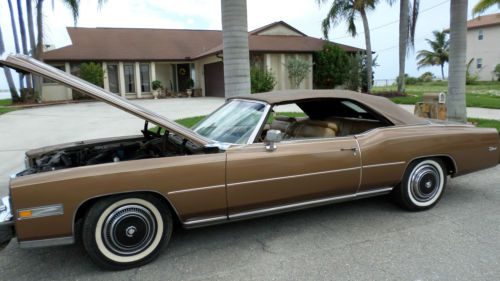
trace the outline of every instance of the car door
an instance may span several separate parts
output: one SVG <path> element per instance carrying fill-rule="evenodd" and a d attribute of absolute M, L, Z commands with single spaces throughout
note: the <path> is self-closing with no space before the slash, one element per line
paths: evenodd
<path fill-rule="evenodd" d="M 230 219 L 288 209 L 292 204 L 304 207 L 320 200 L 340 199 L 355 193 L 359 186 L 361 173 L 359 147 L 354 137 L 337 137 L 339 138 L 305 140 L 284 141 L 277 144 L 277 149 L 273 151 L 267 151 L 264 144 L 258 143 L 230 148 L 227 152 L 226 174 L 228 213 Z"/>

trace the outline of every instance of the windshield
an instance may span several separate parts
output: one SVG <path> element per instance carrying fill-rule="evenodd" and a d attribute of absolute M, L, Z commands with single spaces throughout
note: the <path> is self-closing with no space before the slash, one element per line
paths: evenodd
<path fill-rule="evenodd" d="M 211 115 L 196 125 L 193 129 L 195 132 L 205 137 L 219 142 L 241 144 L 247 143 L 252 136 L 265 112 L 265 104 L 255 102 L 235 100 L 226 104 Z"/>

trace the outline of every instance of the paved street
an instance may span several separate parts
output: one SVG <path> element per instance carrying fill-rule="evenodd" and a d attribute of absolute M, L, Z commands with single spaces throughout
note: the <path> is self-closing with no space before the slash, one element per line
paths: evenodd
<path fill-rule="evenodd" d="M 176 229 L 170 244 L 156 261 L 141 268 L 118 272 L 101 271 L 90 262 L 80 244 L 70 246 L 24 250 L 13 241 L 0 254 L 0 280 L 497 280 L 500 275 L 500 165 L 492 169 L 450 180 L 443 198 L 436 207 L 426 212 L 412 213 L 401 210 L 384 197 L 368 199 L 235 223 L 192 230 Z M 21 168 L 24 150 L 41 146 L 76 140 L 138 133 L 143 124 L 141 120 L 101 103 L 83 103 L 16 111 L 0 116 L 0 177 L 0 195 L 6 195 L 6 176 Z M 222 104 L 222 99 L 172 99 L 159 102 L 151 100 L 139 101 L 142 105 L 173 119 L 206 114 Z"/>

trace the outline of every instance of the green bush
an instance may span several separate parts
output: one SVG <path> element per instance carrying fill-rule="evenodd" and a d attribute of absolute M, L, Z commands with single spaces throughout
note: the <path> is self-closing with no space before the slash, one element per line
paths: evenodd
<path fill-rule="evenodd" d="M 345 51 L 336 45 L 326 44 L 321 51 L 314 53 L 313 58 L 314 62 L 313 73 L 314 88 L 321 89 L 332 89 L 339 85 L 343 85 L 347 81 L 349 74 L 349 69 L 350 59 Z"/>
<path fill-rule="evenodd" d="M 104 76 L 104 71 L 101 65 L 101 64 L 96 63 L 92 62 L 88 62 L 86 63 L 82 63 L 80 66 L 80 78 L 81 78 L 97 86 L 101 87 L 103 86 Z"/>
<path fill-rule="evenodd" d="M 405 74 L 405 84 L 408 85 L 415 85 L 420 82 L 420 79 L 415 77 L 412 77 L 407 74 Z M 396 82 L 399 83 L 399 76 L 396 77 Z"/>
<path fill-rule="evenodd" d="M 497 64 L 495 67 L 494 72 L 497 77 L 497 81 L 500 81 L 500 64 Z"/>
<path fill-rule="evenodd" d="M 259 67 L 252 67 L 250 72 L 251 76 L 251 93 L 255 93 L 268 92 L 274 89 L 274 87 L 276 84 L 276 80 L 272 73 L 266 69 L 263 69 Z"/>
<path fill-rule="evenodd" d="M 347 77 L 345 83 L 347 89 L 354 91 L 359 91 L 361 86 L 362 81 L 361 74 L 361 63 L 362 65 L 361 59 L 361 55 L 357 54 L 353 56 L 350 56 L 348 62 L 348 66 Z"/>
<path fill-rule="evenodd" d="M 430 72 L 426 72 L 424 73 L 420 76 L 418 78 L 419 82 L 430 82 L 434 81 L 435 77 L 436 78 L 434 74 Z"/>
<path fill-rule="evenodd" d="M 305 79 L 310 70 L 312 66 L 306 61 L 299 58 L 293 57 L 286 62 L 285 65 L 288 71 L 289 78 L 291 86 L 294 89 L 298 89 L 303 80 Z"/>

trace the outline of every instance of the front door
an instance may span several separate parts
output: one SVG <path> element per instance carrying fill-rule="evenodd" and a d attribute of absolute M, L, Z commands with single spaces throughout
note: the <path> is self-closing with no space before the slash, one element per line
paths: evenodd
<path fill-rule="evenodd" d="M 190 78 L 190 65 L 188 64 L 177 64 L 177 70 L 178 84 L 178 88 L 179 92 L 185 92 L 188 88 L 188 82 Z"/>
<path fill-rule="evenodd" d="M 244 213 L 260 212 L 264 213 L 271 208 L 310 201 L 321 199 L 354 194 L 359 186 L 361 169 L 359 148 L 354 137 L 341 137 L 332 139 L 300 140 L 277 143 L 277 150 L 270 152 L 266 151 L 264 144 L 260 143 L 252 144 L 247 146 L 231 148 L 227 151 L 227 162 L 226 173 L 228 209 L 229 216 L 236 218 Z"/>

